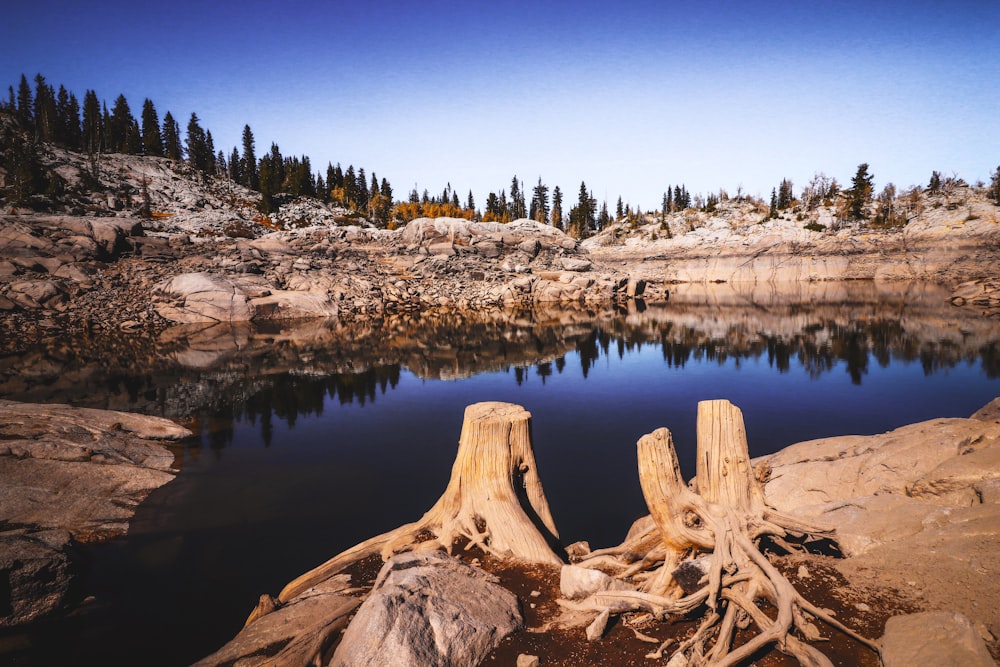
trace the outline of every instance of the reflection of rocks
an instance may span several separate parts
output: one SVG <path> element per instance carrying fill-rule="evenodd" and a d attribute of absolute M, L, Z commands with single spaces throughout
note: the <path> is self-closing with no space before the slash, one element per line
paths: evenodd
<path fill-rule="evenodd" d="M 386 384 L 394 385 L 403 368 L 422 378 L 454 379 L 485 372 L 557 362 L 575 350 L 586 365 L 605 355 L 614 339 L 622 345 L 657 343 L 671 364 L 682 365 L 697 354 L 710 358 L 767 358 L 783 370 L 796 361 L 816 376 L 844 363 L 855 382 L 862 382 L 870 362 L 917 361 L 930 372 L 978 358 L 988 376 L 1000 374 L 1000 357 L 993 323 L 974 312 L 949 306 L 941 288 L 854 284 L 807 284 L 794 294 L 759 288 L 745 293 L 728 286 L 678 286 L 668 306 L 616 310 L 610 307 L 588 306 L 462 311 L 442 308 L 420 313 L 388 313 L 350 324 L 338 318 L 269 322 L 203 322 L 171 327 L 154 337 L 140 332 L 110 332 L 60 338 L 18 354 L 0 355 L 0 396 L 35 402 L 63 402 L 186 418 L 224 404 L 237 407 L 265 388 L 298 386 L 298 394 L 311 395 L 305 384 L 312 383 L 321 407 L 322 395 L 339 395 L 345 402 L 371 395 Z"/>
<path fill-rule="evenodd" d="M 125 533 L 137 505 L 154 489 L 173 479 L 173 455 L 159 443 L 189 436 L 190 432 L 168 421 L 153 417 L 56 405 L 23 404 L 0 400 L 0 535 L 0 572 L 10 584 L 9 608 L 0 607 L 0 626 L 24 623 L 53 613 L 67 603 L 72 577 L 72 542 L 97 540 Z"/>

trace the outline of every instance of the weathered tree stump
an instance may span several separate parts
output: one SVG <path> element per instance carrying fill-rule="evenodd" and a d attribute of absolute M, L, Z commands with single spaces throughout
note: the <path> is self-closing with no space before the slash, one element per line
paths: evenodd
<path fill-rule="evenodd" d="M 537 470 L 531 442 L 531 414 L 520 406 L 496 401 L 472 404 L 466 408 L 458 450 L 448 485 L 438 501 L 421 519 L 360 543 L 289 583 L 278 596 L 278 604 L 286 602 L 364 558 L 377 553 L 385 560 L 393 554 L 414 549 L 443 548 L 450 554 L 456 542 L 464 537 L 468 546 L 475 546 L 497 557 L 517 559 L 532 563 L 562 564 L 558 535 Z M 248 624 L 259 616 L 256 610 L 248 620 Z"/>
<path fill-rule="evenodd" d="M 565 603 L 568 607 L 617 612 L 644 611 L 660 617 L 689 614 L 704 607 L 706 614 L 698 630 L 673 651 L 678 664 L 732 666 L 771 644 L 809 667 L 831 664 L 824 655 L 792 633 L 813 641 L 821 637 L 812 620 L 817 618 L 878 652 L 877 646 L 835 620 L 830 612 L 817 608 L 802 597 L 761 551 L 762 539 L 789 551 L 805 548 L 810 541 L 834 539 L 833 531 L 772 510 L 766 503 L 750 462 L 742 412 L 726 400 L 699 402 L 696 476 L 689 487 L 683 483 L 670 431 L 664 427 L 642 437 L 637 444 L 640 482 L 653 521 L 617 547 L 596 552 L 580 565 L 598 566 L 641 584 L 638 592 L 599 592 L 581 603 Z M 678 566 L 708 552 L 708 566 L 695 591 L 686 594 L 677 581 Z M 738 648 L 733 646 L 736 630 L 754 624 L 760 632 Z M 763 599 L 777 610 L 773 619 L 760 606 Z"/>

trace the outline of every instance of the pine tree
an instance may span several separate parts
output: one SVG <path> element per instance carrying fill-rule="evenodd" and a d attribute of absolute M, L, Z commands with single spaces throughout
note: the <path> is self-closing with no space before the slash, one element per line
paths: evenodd
<path fill-rule="evenodd" d="M 357 199 L 357 210 L 364 211 L 368 209 L 368 192 L 364 168 L 359 168 L 357 174 L 357 181 L 355 190 Z"/>
<path fill-rule="evenodd" d="M 81 108 L 78 100 L 74 94 L 70 92 L 68 109 L 64 117 L 64 140 L 67 146 L 72 150 L 81 150 L 82 146 L 81 115 Z"/>
<path fill-rule="evenodd" d="M 94 90 L 87 90 L 84 97 L 82 131 L 82 149 L 92 155 L 100 152 L 102 145 L 102 123 L 100 105 Z"/>
<path fill-rule="evenodd" d="M 927 188 L 931 193 L 936 193 L 940 191 L 942 186 L 942 182 L 941 173 L 936 170 L 932 172 Z"/>
<path fill-rule="evenodd" d="M 847 201 L 848 213 L 851 218 L 858 220 L 866 218 L 865 209 L 872 200 L 874 189 L 874 176 L 868 173 L 869 166 L 866 162 L 858 166 L 856 174 L 852 179 L 852 187 L 847 193 Z"/>
<path fill-rule="evenodd" d="M 991 177 L 991 182 L 989 192 L 989 196 L 995 201 L 997 205 L 1000 205 L 1000 165 Z"/>
<path fill-rule="evenodd" d="M 470 188 L 468 195 L 466 205 L 466 209 L 470 211 L 475 211 L 475 202 L 473 196 L 472 190 Z"/>
<path fill-rule="evenodd" d="M 548 187 L 542 183 L 541 177 L 539 177 L 537 185 L 533 189 L 533 194 L 531 204 L 530 218 L 538 222 L 543 223 L 547 221 L 549 213 L 548 194 Z"/>
<path fill-rule="evenodd" d="M 230 155 L 228 166 L 228 176 L 233 182 L 242 184 L 242 168 L 240 156 L 237 148 L 234 146 Z M 256 164 L 254 166 L 256 170 Z"/>
<path fill-rule="evenodd" d="M 31 128 L 33 121 L 33 97 L 26 77 L 22 73 L 18 88 L 17 97 L 17 118 L 21 125 L 26 128 Z"/>
<path fill-rule="evenodd" d="M 188 162 L 193 167 L 203 172 L 207 172 L 209 165 L 209 155 L 205 130 L 201 127 L 196 113 L 192 112 L 187 128 L 185 144 Z"/>
<path fill-rule="evenodd" d="M 257 166 L 257 159 L 255 155 L 255 140 L 250 126 L 246 124 L 243 130 L 242 138 L 243 154 L 240 163 L 240 178 L 239 183 L 251 189 L 255 190 L 259 188 L 259 176 Z"/>
<path fill-rule="evenodd" d="M 620 195 L 617 200 L 616 207 L 616 220 L 620 220 L 623 218 L 624 214 L 623 201 Z"/>
<path fill-rule="evenodd" d="M 34 102 L 34 113 L 35 135 L 38 141 L 45 142 L 51 142 L 55 140 L 57 131 L 56 104 L 55 93 L 51 86 L 47 85 L 43 76 L 39 73 L 35 78 L 36 88 Z"/>
<path fill-rule="evenodd" d="M 69 114 L 70 116 L 70 97 L 68 92 L 64 86 L 60 84 L 56 100 L 55 110 L 56 124 L 53 141 L 57 143 L 72 148 L 76 148 L 70 145 L 70 138 L 71 132 Z M 77 116 L 77 124 L 79 124 L 79 119 Z"/>
<path fill-rule="evenodd" d="M 168 110 L 164 116 L 162 133 L 164 146 L 164 154 L 167 158 L 177 161 L 181 160 L 183 156 L 179 125 L 170 112 Z"/>
<path fill-rule="evenodd" d="M 777 209 L 778 211 L 778 202 L 776 189 L 772 188 L 768 218 L 777 218 L 778 216 Z"/>
<path fill-rule="evenodd" d="M 782 179 L 777 192 L 777 208 L 780 210 L 785 210 L 790 206 L 794 198 L 793 195 L 793 186 L 791 181 L 787 179 Z"/>
<path fill-rule="evenodd" d="M 214 175 L 217 171 L 216 155 L 213 138 L 210 131 L 206 129 L 205 138 L 205 148 L 206 160 L 204 170 L 206 173 Z"/>
<path fill-rule="evenodd" d="M 132 118 L 130 123 L 126 129 L 125 142 L 122 153 L 139 155 L 143 153 L 143 147 L 141 133 L 137 119 Z"/>
<path fill-rule="evenodd" d="M 527 214 L 523 189 L 523 185 L 518 180 L 516 174 L 512 179 L 510 195 L 510 219 L 518 219 L 525 218 Z"/>
<path fill-rule="evenodd" d="M 128 153 L 128 134 L 134 121 L 127 101 L 124 95 L 120 94 L 114 103 L 107 127 L 107 147 L 110 152 Z"/>
<path fill-rule="evenodd" d="M 142 141 L 144 154 L 148 156 L 161 157 L 164 155 L 164 150 L 162 136 L 160 128 L 159 119 L 153 102 L 149 98 L 145 98 L 143 105 L 142 114 Z"/>
<path fill-rule="evenodd" d="M 562 192 L 558 185 L 553 188 L 553 200 L 550 218 L 552 226 L 562 229 L 562 222 L 563 214 L 562 210 L 563 196 Z"/>

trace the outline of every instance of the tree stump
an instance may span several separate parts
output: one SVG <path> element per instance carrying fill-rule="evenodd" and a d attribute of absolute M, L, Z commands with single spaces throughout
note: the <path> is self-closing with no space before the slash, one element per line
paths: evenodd
<path fill-rule="evenodd" d="M 691 486 L 684 485 L 670 431 L 664 427 L 640 438 L 637 444 L 640 482 L 653 521 L 620 546 L 596 552 L 580 565 L 599 565 L 642 584 L 637 592 L 599 592 L 581 603 L 565 603 L 570 607 L 616 612 L 643 611 L 664 618 L 668 615 L 687 615 L 703 607 L 706 615 L 696 632 L 675 650 L 670 664 L 734 666 L 771 644 L 809 667 L 831 664 L 821 652 L 793 635 L 793 630 L 810 641 L 821 637 L 812 619 L 818 619 L 878 652 L 878 647 L 803 598 L 760 550 L 763 538 L 788 551 L 803 549 L 810 541 L 835 539 L 832 530 L 775 511 L 767 505 L 750 462 L 742 412 L 725 399 L 699 402 L 697 434 L 697 471 Z M 708 567 L 695 592 L 686 593 L 674 578 L 679 566 L 707 553 Z M 740 647 L 733 646 L 736 629 L 754 624 L 760 632 Z M 777 611 L 774 619 L 767 615 L 759 604 L 764 599 Z"/>
<path fill-rule="evenodd" d="M 475 546 L 499 558 L 511 558 L 533 563 L 563 564 L 558 535 L 537 470 L 531 442 L 531 415 L 522 406 L 497 402 L 471 404 L 466 409 L 458 450 L 448 485 L 439 500 L 421 519 L 360 543 L 289 583 L 278 596 L 278 603 L 284 603 L 362 559 L 377 553 L 385 560 L 393 554 L 413 549 L 444 548 L 450 555 L 456 542 L 463 538 L 468 541 L 466 547 Z M 248 624 L 258 617 L 256 610 L 248 620 Z"/>

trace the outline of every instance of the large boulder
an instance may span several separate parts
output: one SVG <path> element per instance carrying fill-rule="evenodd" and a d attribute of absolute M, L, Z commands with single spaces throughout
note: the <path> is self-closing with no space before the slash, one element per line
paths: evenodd
<path fill-rule="evenodd" d="M 361 606 L 347 630 L 330 664 L 339 667 L 367 667 L 379 665 L 398 667 L 462 667 L 478 664 L 505 637 L 524 626 L 516 596 L 499 585 L 496 579 L 441 552 L 408 553 L 396 556 L 386 562 L 379 574 L 372 594 Z"/>
<path fill-rule="evenodd" d="M 916 488 L 923 499 L 949 505 L 956 490 L 954 484 L 933 481 L 940 477 L 968 474 L 958 462 L 952 462 L 939 472 L 934 472 L 948 460 L 976 453 L 976 458 L 993 461 L 995 453 L 985 451 L 1000 448 L 1000 424 L 974 419 L 932 419 L 905 426 L 884 434 L 869 436 L 845 436 L 819 439 L 796 444 L 766 458 L 771 470 L 765 491 L 768 502 L 778 509 L 800 511 L 808 507 L 851 498 L 892 493 L 912 496 Z M 976 479 L 996 474 L 986 469 Z M 948 496 L 943 498 L 935 491 L 947 491 Z"/>
<path fill-rule="evenodd" d="M 158 284 L 154 289 L 154 301 L 157 312 L 166 319 L 176 323 L 215 322 L 235 322 L 252 320 L 254 313 L 248 295 L 233 281 L 225 277 L 205 272 L 180 274 Z"/>

